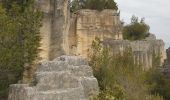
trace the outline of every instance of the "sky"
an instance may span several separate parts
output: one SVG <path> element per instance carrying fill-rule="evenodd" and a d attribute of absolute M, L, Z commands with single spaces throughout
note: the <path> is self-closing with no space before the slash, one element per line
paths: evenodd
<path fill-rule="evenodd" d="M 131 18 L 133 14 L 134 15 L 140 18 L 144 17 L 145 18 L 145 22 L 150 25 L 150 32 L 156 35 L 158 39 L 163 39 L 166 44 L 166 48 L 169 47 L 170 47 L 170 0 L 114 0 L 117 2 L 119 9 L 121 13 L 121 21 L 122 19 L 125 23 L 129 23 Z"/>

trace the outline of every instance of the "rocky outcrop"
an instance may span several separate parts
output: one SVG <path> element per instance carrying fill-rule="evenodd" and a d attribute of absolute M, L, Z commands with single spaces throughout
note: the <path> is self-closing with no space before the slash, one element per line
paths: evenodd
<path fill-rule="evenodd" d="M 101 40 L 103 40 L 106 38 L 118 39 L 122 39 L 122 34 L 121 30 L 122 26 L 120 19 L 119 13 L 117 11 L 113 10 L 106 9 L 102 11 L 92 10 L 86 9 L 82 9 L 71 15 L 71 25 L 69 35 L 70 33 L 69 41 L 71 41 L 69 45 L 70 50 L 70 54 L 79 55 L 84 56 L 82 57 L 87 57 L 89 49 L 91 48 L 91 43 L 92 45 L 93 39 L 94 41 L 96 36 L 97 37 Z"/>
<path fill-rule="evenodd" d="M 30 86 L 26 84 L 19 84 L 11 85 L 10 88 L 9 96 L 8 100 L 88 100 L 90 96 L 97 95 L 98 93 L 98 84 L 96 78 L 93 77 L 93 73 L 91 67 L 87 64 L 86 60 L 79 57 L 71 56 L 63 56 L 51 61 L 49 61 L 41 63 L 38 68 L 36 73 L 35 74 L 35 81 L 33 86 Z"/>
<path fill-rule="evenodd" d="M 169 68 L 170 68 L 170 48 L 169 48 L 166 50 L 167 58 L 165 61 L 165 66 Z"/>
<path fill-rule="evenodd" d="M 85 10 L 80 10 L 75 13 L 70 14 L 69 6 L 69 0 L 36 0 L 36 7 L 37 7 L 43 12 L 44 16 L 43 21 L 42 20 L 43 25 L 41 29 L 41 38 L 42 38 L 40 50 L 41 48 L 41 51 L 40 56 L 41 60 L 52 60 L 55 58 L 64 54 L 75 55 L 79 55 L 85 57 L 87 57 L 90 48 L 93 40 L 97 37 L 103 40 L 106 38 L 118 39 L 122 39 L 122 34 L 121 30 L 122 26 L 120 19 L 119 13 L 116 11 L 107 9 L 102 11 L 83 9 Z"/>
<path fill-rule="evenodd" d="M 152 66 L 153 62 L 153 56 L 160 56 L 161 64 L 162 65 L 164 61 L 165 58 L 166 60 L 166 55 L 164 51 L 165 51 L 164 49 L 164 45 L 165 45 L 163 41 L 162 40 L 158 40 L 155 38 L 153 38 L 153 34 L 152 36 L 147 38 L 144 40 L 134 41 L 122 40 L 118 40 L 108 39 L 104 41 L 103 42 L 105 46 L 107 46 L 111 47 L 113 53 L 119 53 L 124 51 L 128 49 L 126 48 L 131 48 L 134 56 L 134 61 L 136 64 L 140 64 L 141 65 L 146 69 L 151 68 L 149 67 L 154 67 Z"/>
<path fill-rule="evenodd" d="M 43 17 L 42 24 L 43 24 L 40 30 L 41 40 L 41 45 L 40 49 L 42 50 L 40 54 L 40 57 L 43 59 L 49 59 L 50 43 L 51 39 L 50 41 L 52 29 L 52 20 L 53 18 L 52 13 L 54 8 L 51 6 L 51 0 L 36 0 L 36 7 L 42 11 L 43 13 Z"/>
<path fill-rule="evenodd" d="M 68 5 L 69 0 L 36 0 L 36 7 L 37 7 L 44 13 L 44 17 L 42 22 L 43 24 L 43 25 L 40 31 L 41 31 L 41 39 L 42 37 L 41 45 L 40 49 L 42 50 L 40 54 L 40 56 L 42 59 L 51 60 L 64 54 L 67 54 L 68 46 L 68 37 L 69 25 L 70 11 Z"/>
<path fill-rule="evenodd" d="M 36 7 L 42 11 L 43 13 L 43 17 L 42 24 L 43 24 L 40 30 L 41 40 L 40 44 L 41 44 L 40 48 L 39 60 L 38 58 L 32 66 L 26 64 L 25 66 L 25 70 L 23 74 L 22 84 L 23 83 L 28 83 L 32 80 L 33 76 L 34 73 L 36 69 L 36 65 L 38 61 L 48 60 L 52 60 L 55 58 L 60 56 L 64 54 L 68 54 L 68 47 L 69 49 L 68 43 L 68 39 L 69 25 L 70 11 L 68 5 L 69 1 L 67 0 L 35 0 L 36 2 Z"/>
<path fill-rule="evenodd" d="M 162 71 L 168 78 L 170 81 L 170 48 L 169 48 L 166 50 L 167 58 L 164 63 L 162 70 L 161 68 Z"/>
<path fill-rule="evenodd" d="M 155 36 L 152 34 L 144 40 L 131 42 L 129 41 L 123 40 L 122 33 L 122 24 L 120 20 L 120 16 L 118 12 L 114 10 L 104 9 L 106 10 L 100 11 L 85 9 L 83 9 L 71 14 L 70 15 L 68 4 L 69 0 L 36 0 L 37 2 L 38 7 L 44 12 L 43 27 L 41 29 L 42 40 L 41 47 L 42 51 L 40 55 L 43 59 L 52 60 L 57 57 L 64 54 L 73 55 L 78 55 L 87 58 L 89 52 L 91 48 L 92 43 L 95 39 L 97 36 L 101 41 L 105 41 L 109 43 L 110 44 L 107 45 L 112 45 L 113 48 L 119 47 L 113 51 L 116 52 L 120 52 L 123 48 L 128 46 L 129 45 L 131 46 L 133 50 L 135 55 L 134 57 L 136 61 L 135 62 L 144 64 L 144 66 L 152 66 L 152 53 L 158 54 L 161 55 L 161 63 L 165 60 L 164 44 L 162 40 L 157 40 Z M 108 40 L 112 41 L 108 42 Z M 123 43 L 126 42 L 128 43 Z"/>

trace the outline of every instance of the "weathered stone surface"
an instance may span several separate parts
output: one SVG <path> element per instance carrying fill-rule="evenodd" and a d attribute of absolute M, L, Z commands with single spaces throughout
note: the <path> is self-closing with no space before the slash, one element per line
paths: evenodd
<path fill-rule="evenodd" d="M 148 69 L 148 68 L 152 67 L 153 53 L 154 53 L 158 56 L 160 53 L 161 61 L 161 65 L 163 64 L 164 60 L 165 59 L 166 59 L 165 53 L 164 50 L 164 45 L 165 45 L 163 41 L 162 40 L 152 39 L 154 38 L 147 40 L 134 41 L 122 40 L 118 40 L 108 39 L 104 41 L 103 40 L 104 45 L 108 46 L 112 48 L 112 52 L 115 53 L 119 53 L 124 51 L 128 48 L 131 48 L 134 56 L 134 62 L 137 64 L 141 64 L 144 68 Z"/>
<path fill-rule="evenodd" d="M 63 56 L 51 61 L 47 61 L 40 64 L 35 75 L 36 85 L 34 86 L 30 86 L 26 84 L 19 84 L 11 85 L 10 88 L 9 96 L 8 100 L 88 100 L 90 96 L 95 95 L 97 95 L 99 90 L 98 85 L 96 78 L 94 78 L 92 70 L 90 66 L 89 67 L 86 60 L 79 57 L 73 56 Z"/>
<path fill-rule="evenodd" d="M 84 9 L 70 15 L 70 13 L 68 5 L 69 0 L 36 0 L 36 4 L 39 9 L 44 13 L 43 23 L 43 27 L 41 29 L 41 36 L 42 38 L 41 45 L 40 49 L 42 49 L 40 56 L 42 60 L 46 59 L 47 60 L 52 60 L 57 57 L 64 54 L 79 55 L 85 57 L 87 57 L 90 48 L 93 40 L 97 37 L 103 40 L 106 38 L 118 39 L 122 39 L 122 31 L 121 33 L 122 25 L 120 19 L 119 13 L 117 11 L 108 9 L 101 11 Z"/>
<path fill-rule="evenodd" d="M 89 49 L 91 48 L 91 45 L 93 41 L 97 36 L 100 40 L 104 40 L 106 38 L 118 39 L 122 39 L 122 34 L 121 30 L 122 26 L 120 19 L 120 17 L 117 11 L 113 10 L 105 9 L 107 10 L 100 11 L 94 10 L 84 9 L 77 12 L 75 13 L 77 14 L 72 14 L 71 19 L 71 23 L 70 30 L 69 34 L 70 34 L 69 40 L 70 42 L 69 46 L 70 50 L 70 54 L 79 55 L 84 56 L 82 57 L 87 57 Z"/>
<path fill-rule="evenodd" d="M 157 37 L 153 34 L 150 34 L 148 37 L 147 36 L 145 40 L 155 40 L 156 38 Z"/>
<path fill-rule="evenodd" d="M 42 38 L 41 45 L 40 49 L 42 49 L 40 56 L 42 59 L 51 60 L 64 54 L 67 54 L 68 46 L 68 38 L 69 24 L 70 26 L 69 21 L 70 16 L 69 13 L 70 13 L 68 5 L 69 0 L 36 0 L 36 6 L 44 13 L 43 24 L 42 28 L 41 29 L 41 36 Z"/>
<path fill-rule="evenodd" d="M 167 57 L 166 62 L 165 60 L 165 65 L 170 65 L 170 49 L 169 47 L 166 51 Z"/>
<path fill-rule="evenodd" d="M 40 30 L 41 36 L 42 41 L 41 39 L 41 45 L 40 49 L 42 49 L 41 54 L 40 52 L 40 57 L 43 59 L 49 59 L 50 43 L 51 39 L 50 41 L 52 29 L 52 23 L 53 15 L 52 17 L 53 9 L 54 9 L 51 3 L 51 0 L 36 0 L 36 7 L 38 8 L 44 13 L 43 18 L 42 24 L 43 24 Z"/>
<path fill-rule="evenodd" d="M 114 52 L 121 52 L 125 46 L 126 47 L 131 46 L 133 50 L 135 55 L 134 57 L 136 61 L 135 62 L 144 64 L 144 66 L 151 66 L 152 64 L 152 60 L 151 53 L 155 52 L 156 54 L 160 54 L 161 56 L 161 63 L 163 62 L 166 57 L 165 55 L 164 48 L 164 44 L 162 40 L 156 40 L 156 39 L 155 35 L 151 34 L 145 40 L 132 42 L 124 40 L 125 41 L 121 41 L 119 40 L 123 40 L 122 33 L 122 26 L 119 13 L 117 11 L 113 10 L 105 9 L 107 10 L 100 11 L 85 9 L 80 10 L 73 14 L 70 14 L 68 4 L 68 0 L 36 0 L 37 2 L 38 7 L 44 12 L 44 17 L 43 26 L 41 30 L 42 40 L 42 47 L 41 45 L 42 52 L 40 55 L 43 59 L 52 60 L 57 57 L 63 54 L 76 55 L 78 55 L 87 58 L 90 50 L 91 49 L 92 41 L 94 41 L 97 36 L 101 41 L 105 41 L 111 38 L 113 42 L 108 44 L 111 45 L 116 48 L 114 48 Z"/>
<path fill-rule="evenodd" d="M 168 78 L 170 81 L 170 47 L 166 50 L 167 58 L 164 63 L 163 68 L 161 68 L 161 70 Z"/>

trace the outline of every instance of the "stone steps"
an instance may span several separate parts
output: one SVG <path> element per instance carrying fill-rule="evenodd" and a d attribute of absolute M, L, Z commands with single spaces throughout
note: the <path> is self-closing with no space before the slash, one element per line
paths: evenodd
<path fill-rule="evenodd" d="M 63 56 L 59 57 L 53 61 L 62 61 L 66 62 L 70 65 L 78 66 L 83 65 L 88 65 L 88 63 L 86 59 L 82 59 L 81 57 L 75 56 Z"/>
<path fill-rule="evenodd" d="M 94 83 L 93 85 L 93 83 L 96 79 L 93 76 L 92 68 L 88 66 L 87 62 L 80 58 L 76 58 L 72 59 L 72 57 L 64 58 L 66 57 L 61 57 L 54 60 L 55 61 L 46 62 L 42 63 L 38 69 L 36 73 L 36 79 L 38 83 L 37 86 L 38 94 L 40 95 L 39 99 L 44 100 L 52 100 L 54 100 L 47 97 L 56 98 L 58 98 L 55 100 L 87 100 L 88 94 L 84 95 L 84 92 L 89 92 L 90 95 L 89 89 L 87 83 L 88 82 L 92 83 L 92 85 L 93 86 L 96 88 Z M 86 87 L 86 89 L 84 89 L 81 87 Z M 80 78 L 77 77 L 82 77 Z"/>
<path fill-rule="evenodd" d="M 88 100 L 91 95 L 96 95 L 98 92 L 98 86 L 96 78 L 94 78 L 93 73 L 91 67 L 87 64 L 86 60 L 83 59 L 79 57 L 71 56 L 62 56 L 52 61 L 44 62 L 40 64 L 35 74 L 36 85 L 32 87 L 27 86 L 25 87 L 21 85 L 16 85 L 11 86 L 12 88 L 11 94 L 9 100 L 23 100 L 24 97 L 24 100 Z"/>
<path fill-rule="evenodd" d="M 46 62 L 41 64 L 38 68 L 36 74 L 39 73 L 54 72 L 54 71 L 57 72 L 65 71 L 69 71 L 77 76 L 88 76 L 86 77 L 91 76 L 93 76 L 92 68 L 90 67 L 84 62 L 85 63 L 82 63 L 87 65 L 79 65 L 78 63 L 74 62 L 76 64 L 72 64 L 74 63 L 70 61 L 72 65 L 68 65 L 68 62 L 60 61 L 55 62 L 53 61 L 49 61 L 51 62 Z"/>
<path fill-rule="evenodd" d="M 88 100 L 84 95 L 83 88 L 71 88 L 69 89 L 60 90 L 62 89 L 58 90 L 52 91 L 39 92 L 38 94 L 38 98 L 37 96 L 38 100 Z"/>
<path fill-rule="evenodd" d="M 78 76 L 93 76 L 93 73 L 91 68 L 87 65 L 83 65 L 77 66 L 69 65 L 69 66 L 65 64 L 64 66 L 60 66 L 56 65 L 56 66 L 53 65 L 49 67 L 43 66 L 37 70 L 36 74 L 39 73 L 55 72 L 68 71 L 70 71 L 70 73 L 73 73 L 77 75 Z"/>
<path fill-rule="evenodd" d="M 38 67 L 37 70 L 37 72 L 39 72 L 43 71 L 41 72 L 46 71 L 62 71 L 68 69 L 70 69 L 74 67 L 75 69 L 75 67 L 80 68 L 84 68 L 82 67 L 89 68 L 88 63 L 85 61 L 78 59 L 77 60 L 79 61 L 76 61 L 72 60 L 74 61 L 69 61 L 69 59 L 66 59 L 66 61 L 57 61 L 57 59 L 53 60 L 55 61 L 50 61 L 41 63 Z M 61 57 L 62 60 L 65 59 Z"/>
<path fill-rule="evenodd" d="M 68 63 L 61 61 L 55 62 L 51 61 L 49 62 L 45 62 L 40 64 L 37 69 L 37 72 L 50 71 L 62 71 L 66 69 L 67 69 L 68 65 Z"/>
<path fill-rule="evenodd" d="M 81 85 L 80 84 L 80 83 L 77 77 L 76 77 L 72 74 L 71 73 L 66 71 L 67 72 L 61 71 L 63 72 L 45 72 L 37 74 L 37 80 L 38 84 L 37 85 L 38 89 L 44 90 L 43 89 L 47 90 L 47 88 L 48 86 L 48 90 L 51 89 L 61 89 L 62 87 L 62 89 L 66 88 L 64 89 L 71 88 L 75 88 Z M 41 88 L 45 86 L 46 88 Z"/>

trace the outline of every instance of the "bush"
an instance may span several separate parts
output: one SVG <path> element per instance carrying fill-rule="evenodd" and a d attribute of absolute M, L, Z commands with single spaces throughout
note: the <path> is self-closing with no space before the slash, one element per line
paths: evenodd
<path fill-rule="evenodd" d="M 138 40 L 145 39 L 148 35 L 149 37 L 149 27 L 144 21 L 144 19 L 140 19 L 142 20 L 139 22 L 137 17 L 133 16 L 132 15 L 131 22 L 131 23 L 127 25 L 126 24 L 123 28 L 123 37 L 124 39 L 133 40 Z"/>
<path fill-rule="evenodd" d="M 153 94 L 152 95 L 149 89 L 148 84 L 147 82 L 146 84 L 146 79 L 147 79 L 146 75 L 147 71 L 144 71 L 142 67 L 134 63 L 133 54 L 130 48 L 128 50 L 128 48 L 122 53 L 115 54 L 111 53 L 108 47 L 104 47 L 99 39 L 95 39 L 97 40 L 92 44 L 92 52 L 90 56 L 91 60 L 90 61 L 90 65 L 92 66 L 94 73 L 94 74 L 97 79 L 99 83 L 99 86 L 101 91 L 98 97 L 97 96 L 97 100 L 113 100 L 112 97 L 115 100 L 162 100 L 161 94 L 161 96 Z"/>
<path fill-rule="evenodd" d="M 159 71 L 161 70 L 156 69 L 152 68 L 154 69 L 150 69 L 146 74 L 146 81 L 148 85 L 149 90 L 151 94 L 158 94 L 164 97 L 162 98 L 165 100 L 170 100 L 170 81 L 166 78 L 164 74 Z"/>
<path fill-rule="evenodd" d="M 88 9 L 99 10 L 100 11 L 104 9 L 111 9 L 118 10 L 118 8 L 116 2 L 113 0 L 73 0 L 71 3 L 71 11 L 74 12 L 81 9 Z"/>

